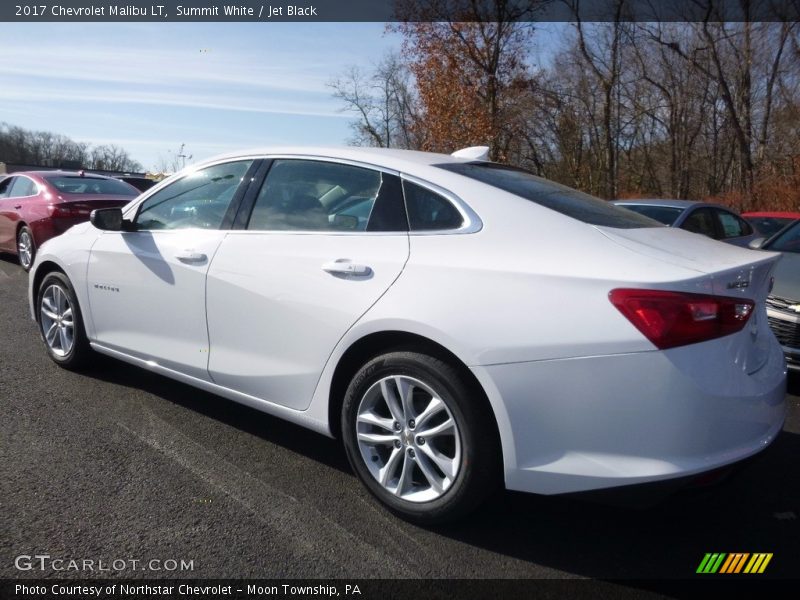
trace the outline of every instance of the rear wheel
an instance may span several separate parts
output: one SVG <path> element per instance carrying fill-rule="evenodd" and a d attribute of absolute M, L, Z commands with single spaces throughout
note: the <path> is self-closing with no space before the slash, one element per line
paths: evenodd
<path fill-rule="evenodd" d="M 45 276 L 39 289 L 37 300 L 37 315 L 41 335 L 46 345 L 49 357 L 60 366 L 70 369 L 77 369 L 85 364 L 90 353 L 90 349 L 83 325 L 81 312 L 73 289 L 67 277 L 61 272 L 53 272 Z"/>
<path fill-rule="evenodd" d="M 476 507 L 497 487 L 500 474 L 500 453 L 490 414 L 483 398 L 457 369 L 435 357 L 414 352 L 393 352 L 375 358 L 363 366 L 354 377 L 346 393 L 342 413 L 342 432 L 349 461 L 363 483 L 386 506 L 406 519 L 427 524 L 449 521 L 462 516 Z"/>
<path fill-rule="evenodd" d="M 25 271 L 29 271 L 35 258 L 36 248 L 32 232 L 29 227 L 25 226 L 20 228 L 17 237 L 17 253 L 20 264 Z"/>

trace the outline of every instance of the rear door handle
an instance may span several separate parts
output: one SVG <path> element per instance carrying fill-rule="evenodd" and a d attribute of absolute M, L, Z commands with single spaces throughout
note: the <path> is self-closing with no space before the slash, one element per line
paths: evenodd
<path fill-rule="evenodd" d="M 21 209 L 22 207 L 22 205 L 20 204 L 16 204 L 18 205 L 14 205 L 14 209 Z"/>
<path fill-rule="evenodd" d="M 175 255 L 177 259 L 184 263 L 201 263 L 207 261 L 207 255 L 203 253 L 192 251 L 194 250 L 185 250 Z"/>
<path fill-rule="evenodd" d="M 366 265 L 355 263 L 348 259 L 339 259 L 322 264 L 322 269 L 326 272 L 335 275 L 358 276 L 366 276 L 372 274 L 372 269 Z"/>

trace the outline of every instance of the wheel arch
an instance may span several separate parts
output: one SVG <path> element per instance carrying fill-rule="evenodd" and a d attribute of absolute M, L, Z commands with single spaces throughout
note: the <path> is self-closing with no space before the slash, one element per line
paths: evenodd
<path fill-rule="evenodd" d="M 337 438 L 341 438 L 341 428 L 340 415 L 346 390 L 355 373 L 370 359 L 378 355 L 393 351 L 406 350 L 427 353 L 451 364 L 479 394 L 485 408 L 491 416 L 498 452 L 503 453 L 503 447 L 497 415 L 484 387 L 472 371 L 457 355 L 441 344 L 425 336 L 400 330 L 389 330 L 370 333 L 354 341 L 340 357 L 333 373 L 328 393 L 328 421 L 331 434 Z"/>
<path fill-rule="evenodd" d="M 57 263 L 51 260 L 46 260 L 39 264 L 32 277 L 31 294 L 32 301 L 35 303 L 38 296 L 40 287 L 42 282 L 47 275 L 53 272 L 59 272 L 67 276 L 66 271 Z M 34 319 L 38 322 L 38 311 L 33 310 Z"/>

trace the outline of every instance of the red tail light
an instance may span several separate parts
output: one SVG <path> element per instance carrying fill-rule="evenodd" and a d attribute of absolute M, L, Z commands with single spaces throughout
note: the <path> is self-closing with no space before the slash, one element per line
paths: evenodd
<path fill-rule="evenodd" d="M 67 203 L 62 203 L 53 205 L 52 212 L 52 216 L 56 218 L 70 218 L 80 216 L 80 210 Z"/>
<path fill-rule="evenodd" d="M 656 290 L 632 289 L 615 289 L 610 292 L 609 297 L 618 310 L 658 348 L 663 349 L 710 340 L 731 334 L 741 330 L 747 322 L 754 308 L 754 303 L 746 299 Z"/>

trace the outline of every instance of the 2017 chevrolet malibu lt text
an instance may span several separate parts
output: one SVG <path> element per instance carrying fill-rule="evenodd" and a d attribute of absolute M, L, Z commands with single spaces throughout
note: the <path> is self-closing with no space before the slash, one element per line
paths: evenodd
<path fill-rule="evenodd" d="M 730 464 L 761 451 L 776 437 L 783 424 L 786 368 L 781 348 L 767 325 L 765 303 L 778 254 L 738 248 L 670 227 L 518 169 L 481 160 L 473 150 L 449 155 L 378 149 L 279 148 L 224 156 L 193 167 L 166 180 L 121 209 L 104 209 L 41 247 L 30 275 L 29 302 L 51 359 L 69 369 L 85 364 L 95 350 L 342 439 L 353 469 L 372 494 L 404 518 L 428 523 L 457 518 L 475 507 L 498 487 L 552 495 L 685 477 Z"/>

